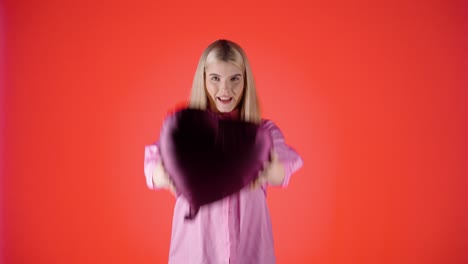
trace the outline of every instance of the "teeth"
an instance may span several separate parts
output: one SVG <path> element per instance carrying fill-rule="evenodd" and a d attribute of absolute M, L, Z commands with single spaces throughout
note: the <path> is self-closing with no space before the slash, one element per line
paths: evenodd
<path fill-rule="evenodd" d="M 219 97 L 221 101 L 222 100 L 229 100 L 232 98 L 228 97 Z"/>

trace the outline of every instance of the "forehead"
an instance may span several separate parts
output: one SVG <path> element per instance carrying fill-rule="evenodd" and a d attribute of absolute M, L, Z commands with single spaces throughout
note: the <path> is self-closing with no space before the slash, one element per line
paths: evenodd
<path fill-rule="evenodd" d="M 205 70 L 207 74 L 214 73 L 221 75 L 225 75 L 242 74 L 242 71 L 240 67 L 236 64 L 232 62 L 228 62 L 219 60 L 216 60 L 206 64 Z"/>

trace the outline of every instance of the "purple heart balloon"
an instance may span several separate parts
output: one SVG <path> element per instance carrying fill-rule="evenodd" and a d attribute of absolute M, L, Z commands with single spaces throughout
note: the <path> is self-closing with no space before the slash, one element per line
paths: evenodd
<path fill-rule="evenodd" d="M 196 216 L 200 206 L 219 200 L 239 191 L 248 184 L 255 180 L 265 161 L 269 159 L 272 142 L 270 134 L 264 127 L 244 121 L 222 119 L 212 112 L 194 109 L 182 109 L 167 117 L 162 128 L 160 138 L 160 148 L 162 161 L 178 192 L 186 198 L 190 204 L 190 211 L 186 218 L 191 219 Z"/>

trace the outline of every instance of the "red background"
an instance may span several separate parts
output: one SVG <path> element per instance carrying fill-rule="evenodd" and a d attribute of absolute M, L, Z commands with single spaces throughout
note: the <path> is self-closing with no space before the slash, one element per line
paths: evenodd
<path fill-rule="evenodd" d="M 167 263 L 174 198 L 167 192 L 147 190 L 143 172 L 144 145 L 157 139 L 162 120 L 168 110 L 187 99 L 198 59 L 205 47 L 217 38 L 229 38 L 243 46 L 249 57 L 255 74 L 264 116 L 273 119 L 284 132 L 287 142 L 303 156 L 305 164 L 286 189 L 270 189 L 268 198 L 272 216 L 278 263 L 468 263 L 468 139 L 468 55 L 468 8 L 464 1 L 355 1 L 343 2 L 320 0 L 301 3 L 294 1 L 199 1 L 195 3 L 176 1 L 31 1 L 11 0 L 0 4 L 1 165 L 0 263 Z"/>

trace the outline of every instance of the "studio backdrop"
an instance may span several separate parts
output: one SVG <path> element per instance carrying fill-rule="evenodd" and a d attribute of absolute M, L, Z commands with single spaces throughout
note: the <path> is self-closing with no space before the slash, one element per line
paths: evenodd
<path fill-rule="evenodd" d="M 152 191 L 147 188 L 143 172 L 144 146 L 158 140 L 162 123 L 168 112 L 187 101 L 196 67 L 202 51 L 213 41 L 223 38 L 238 42 L 245 50 L 252 65 L 264 118 L 273 120 L 282 130 L 287 143 L 303 157 L 304 165 L 292 178 L 287 188 L 268 188 L 267 198 L 271 214 L 278 263 L 366 264 L 377 263 L 421 264 L 432 263 L 457 264 L 468 263 L 468 108 L 467 4 L 462 1 L 325 1 L 148 1 L 63 1 L 5 0 L 0 3 L 0 166 L 0 263 L 167 263 L 175 198 L 168 191 Z"/>

